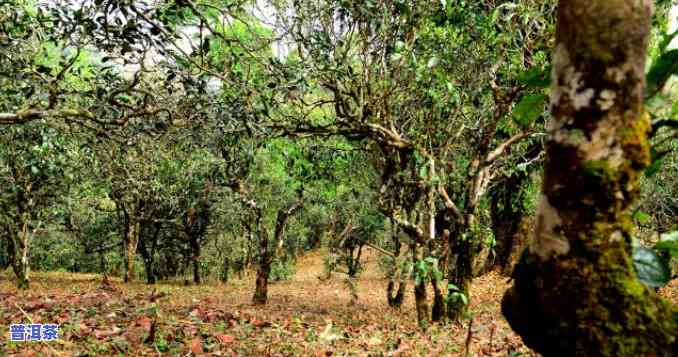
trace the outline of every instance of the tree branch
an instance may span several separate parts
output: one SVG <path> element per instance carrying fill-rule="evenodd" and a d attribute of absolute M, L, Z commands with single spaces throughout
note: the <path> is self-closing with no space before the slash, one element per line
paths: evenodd
<path fill-rule="evenodd" d="M 532 135 L 532 133 L 519 133 L 510 138 L 501 144 L 487 155 L 485 162 L 485 165 L 488 165 L 492 163 L 503 154 L 509 148 L 513 145 Z"/>
<path fill-rule="evenodd" d="M 442 183 L 438 188 L 438 192 L 442 198 L 448 212 L 452 214 L 456 218 L 457 223 L 462 224 L 465 220 L 463 215 L 459 209 L 453 201 L 452 201 Z"/>

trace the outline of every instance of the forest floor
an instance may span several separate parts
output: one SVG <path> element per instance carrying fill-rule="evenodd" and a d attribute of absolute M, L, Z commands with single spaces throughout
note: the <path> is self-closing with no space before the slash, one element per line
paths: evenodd
<path fill-rule="evenodd" d="M 32 272 L 31 290 L 19 293 L 14 287 L 9 270 L 0 274 L 0 356 L 121 355 L 288 356 L 319 356 L 340 355 L 363 356 L 530 356 L 534 355 L 511 330 L 501 314 L 499 306 L 502 295 L 509 284 L 506 277 L 493 273 L 475 279 L 471 291 L 471 316 L 460 324 L 432 325 L 424 332 L 416 326 L 411 286 L 404 305 L 399 311 L 387 307 L 385 295 L 386 284 L 372 255 L 365 271 L 357 281 L 358 301 L 353 305 L 344 278 L 338 275 L 324 282 L 317 278 L 323 274 L 322 254 L 316 252 L 299 259 L 296 273 L 291 280 L 272 284 L 269 288 L 269 304 L 263 307 L 251 305 L 254 275 L 231 281 L 227 284 L 209 283 L 198 286 L 185 286 L 180 283 L 163 283 L 151 286 L 140 283 L 123 284 L 119 279 L 111 279 L 112 289 L 102 288 L 100 275 Z M 60 339 L 53 342 L 9 342 L 9 324 L 32 323 L 60 323 Z M 672 301 L 678 301 L 678 280 L 661 292 Z"/>

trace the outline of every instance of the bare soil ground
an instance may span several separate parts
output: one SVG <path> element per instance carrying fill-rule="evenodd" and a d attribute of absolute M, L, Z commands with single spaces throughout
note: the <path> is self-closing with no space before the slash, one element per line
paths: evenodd
<path fill-rule="evenodd" d="M 493 273 L 476 279 L 472 285 L 471 316 L 460 324 L 431 325 L 425 332 L 416 326 L 411 286 L 404 305 L 399 311 L 387 307 L 385 293 L 386 283 L 376 265 L 376 257 L 371 256 L 366 270 L 357 281 L 358 302 L 351 305 L 351 297 L 343 277 L 338 274 L 326 282 L 318 279 L 323 273 L 321 252 L 316 252 L 299 259 L 296 275 L 289 281 L 270 285 L 268 306 L 254 306 L 250 303 L 254 278 L 253 274 L 224 284 L 210 283 L 198 286 L 185 286 L 180 283 L 161 283 L 154 286 L 139 283 L 124 284 L 118 279 L 111 279 L 112 289 L 102 288 L 100 275 L 33 272 L 30 291 L 20 292 L 15 289 L 9 270 L 0 275 L 0 356 L 86 356 L 105 355 L 136 356 L 140 355 L 273 356 L 535 356 L 511 330 L 500 313 L 499 302 L 509 283 L 506 277 Z M 9 324 L 30 323 L 59 323 L 61 338 L 55 342 L 9 342 Z M 675 279 L 661 294 L 678 302 L 678 283 Z"/>

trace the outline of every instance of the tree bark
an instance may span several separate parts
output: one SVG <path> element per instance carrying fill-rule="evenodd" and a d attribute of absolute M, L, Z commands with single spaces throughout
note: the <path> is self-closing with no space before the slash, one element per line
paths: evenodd
<path fill-rule="evenodd" d="M 272 252 L 269 248 L 269 241 L 268 234 L 264 226 L 262 215 L 260 209 L 257 214 L 257 224 L 259 228 L 260 238 L 260 262 L 257 272 L 255 292 L 253 299 L 254 304 L 262 305 L 267 303 L 267 299 L 268 281 L 270 274 L 272 260 L 274 259 L 275 254 L 282 245 L 284 237 L 285 226 L 288 219 L 292 215 L 303 206 L 303 201 L 300 201 L 289 208 L 285 210 L 282 209 L 278 211 L 274 236 L 276 249 Z"/>
<path fill-rule="evenodd" d="M 545 166 L 543 193 L 538 210 L 535 235 L 514 271 L 515 286 L 508 290 L 502 302 L 502 310 L 513 329 L 520 334 L 527 345 L 544 355 L 633 356 L 674 356 L 678 348 L 678 310 L 637 281 L 631 262 L 631 241 L 633 225 L 628 209 L 639 195 L 639 179 L 650 158 L 647 136 L 650 127 L 649 116 L 643 109 L 646 50 L 650 31 L 652 4 L 651 0 L 563 0 L 559 2 L 556 46 L 553 58 L 553 81 L 551 93 L 551 109 L 553 116 Z"/>
<path fill-rule="evenodd" d="M 268 280 L 270 274 L 271 264 L 271 260 L 269 256 L 269 243 L 268 234 L 260 218 L 259 221 L 259 236 L 260 248 L 259 246 L 260 259 L 256 274 L 256 279 L 255 292 L 253 298 L 253 303 L 256 305 L 265 305 L 267 302 Z"/>
<path fill-rule="evenodd" d="M 431 320 L 435 322 L 441 321 L 445 316 L 445 305 L 444 300 L 443 293 L 439 285 L 440 282 L 433 277 L 431 282 L 434 293 L 434 300 L 431 313 Z"/>
<path fill-rule="evenodd" d="M 2 239 L 6 244 L 6 251 L 7 261 L 3 263 L 3 266 L 0 266 L 0 271 L 4 270 L 13 265 L 13 261 L 15 253 L 14 252 L 14 247 L 9 225 L 5 225 L 3 234 Z"/>
<path fill-rule="evenodd" d="M 424 328 L 428 326 L 429 320 L 429 306 L 427 301 L 426 282 L 426 276 L 420 276 L 415 282 L 414 291 L 416 311 L 417 313 L 417 321 L 420 327 Z M 416 264 L 424 259 L 422 249 L 417 243 L 413 243 L 410 247 L 412 253 L 413 263 Z"/>
<path fill-rule="evenodd" d="M 194 238 L 191 241 L 192 260 L 193 272 L 193 281 L 196 285 L 201 283 L 200 270 L 200 260 L 201 248 L 198 239 Z"/>
<path fill-rule="evenodd" d="M 134 261 L 137 249 L 139 238 L 140 223 L 132 219 L 129 221 L 125 231 L 125 268 L 124 282 L 129 282 L 133 281 L 134 277 Z"/>
<path fill-rule="evenodd" d="M 157 280 L 157 275 L 155 271 L 155 252 L 157 244 L 157 239 L 159 232 L 161 228 L 160 224 L 155 224 L 153 233 L 150 237 L 150 245 L 149 247 L 144 236 L 139 239 L 138 247 L 143 261 L 147 280 L 147 284 L 155 284 Z"/>
<path fill-rule="evenodd" d="M 453 284 L 457 289 L 448 289 L 447 310 L 447 316 L 450 321 L 458 321 L 466 315 L 468 306 L 469 292 L 470 284 L 473 278 L 473 262 L 475 251 L 473 239 L 461 236 L 456 238 L 455 247 L 457 253 L 455 259 L 452 259 L 452 263 L 448 272 L 448 284 Z M 467 300 L 462 299 L 459 294 L 463 294 Z"/>
<path fill-rule="evenodd" d="M 17 279 L 17 288 L 21 290 L 29 289 L 29 278 L 28 274 L 30 269 L 28 251 L 29 253 L 29 247 L 30 235 L 28 231 L 28 227 L 26 223 L 22 223 L 17 226 L 21 227 L 18 232 L 14 231 L 10 232 L 10 246 L 12 247 L 13 255 L 10 260 L 12 267 Z"/>
<path fill-rule="evenodd" d="M 389 277 L 389 281 L 387 287 L 387 297 L 388 305 L 393 308 L 400 308 L 404 300 L 404 294 L 406 289 L 407 273 L 402 271 L 400 259 L 402 243 L 401 243 L 398 235 L 399 231 L 397 226 L 391 219 L 392 234 L 392 238 L 394 242 L 394 252 L 393 256 L 394 266 L 392 273 Z M 396 283 L 398 287 L 396 290 Z"/>
<path fill-rule="evenodd" d="M 406 280 L 399 280 L 398 285 L 397 291 L 395 288 L 396 282 L 392 280 L 390 280 L 387 287 L 387 297 L 388 305 L 393 308 L 400 308 L 404 300 L 404 295 L 406 288 Z M 393 293 L 395 289 L 395 294 Z"/>
<path fill-rule="evenodd" d="M 483 272 L 488 272 L 498 267 L 502 272 L 510 271 L 512 251 L 514 252 L 521 242 L 517 235 L 523 218 L 524 208 L 521 202 L 523 199 L 522 188 L 530 178 L 529 173 L 525 172 L 520 173 L 515 173 L 511 176 L 504 179 L 495 191 L 490 194 L 491 207 L 490 208 L 490 213 L 495 240 L 494 257 L 486 262 Z"/>
<path fill-rule="evenodd" d="M 220 281 L 223 283 L 227 283 L 229 278 L 229 273 L 231 265 L 229 256 L 225 255 L 222 259 L 222 267 L 220 273 Z"/>

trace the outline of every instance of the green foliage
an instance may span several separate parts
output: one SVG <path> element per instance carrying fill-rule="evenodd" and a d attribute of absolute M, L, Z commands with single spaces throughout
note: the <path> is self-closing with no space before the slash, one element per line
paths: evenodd
<path fill-rule="evenodd" d="M 633 253 L 633 265 L 639 280 L 646 285 L 653 288 L 661 287 L 667 284 L 671 278 L 671 273 L 666 260 L 660 256 L 652 249 L 640 246 L 635 246 Z"/>
<path fill-rule="evenodd" d="M 528 126 L 535 122 L 540 117 L 544 111 L 544 107 L 547 102 L 548 96 L 541 94 L 532 94 L 522 97 L 521 99 L 515 107 L 513 111 L 513 117 L 516 122 L 522 126 Z"/>
<path fill-rule="evenodd" d="M 644 173 L 646 177 L 652 177 L 656 175 L 661 169 L 663 164 L 663 157 L 656 157 L 656 152 L 657 151 L 653 150 L 652 161 L 650 165 L 645 169 Z"/>
<path fill-rule="evenodd" d="M 414 275 L 415 285 L 419 285 L 420 283 L 430 281 L 432 280 L 437 281 L 442 281 L 443 275 L 438 266 L 438 259 L 434 257 L 426 257 L 425 259 L 421 260 L 414 263 L 413 275 Z"/>
<path fill-rule="evenodd" d="M 650 215 L 646 213 L 641 211 L 638 211 L 634 213 L 633 217 L 635 221 L 642 225 L 650 221 L 651 220 L 651 216 Z"/>
<path fill-rule="evenodd" d="M 456 303 L 460 302 L 464 305 L 468 305 L 469 301 L 468 300 L 468 296 L 462 292 L 460 288 L 454 284 L 448 284 L 448 293 L 445 297 L 445 299 L 449 302 Z"/>
<path fill-rule="evenodd" d="M 678 231 L 669 233 L 665 234 L 664 233 L 661 237 L 658 243 L 654 247 L 655 250 L 665 252 L 669 254 L 669 256 L 673 258 L 678 257 Z"/>
<path fill-rule="evenodd" d="M 271 270 L 269 280 L 273 282 L 289 280 L 295 273 L 295 266 L 294 261 L 288 260 L 276 259 L 271 265 Z"/>
<path fill-rule="evenodd" d="M 653 95 L 660 91 L 664 86 L 670 77 L 678 72 L 678 50 L 668 50 L 670 51 L 663 52 L 659 58 L 653 63 L 647 75 L 647 92 L 649 96 Z"/>
<path fill-rule="evenodd" d="M 517 78 L 518 82 L 525 85 L 532 87 L 541 88 L 546 88 L 550 86 L 551 82 L 551 67 L 542 68 L 534 67 L 530 69 L 519 74 Z"/>

